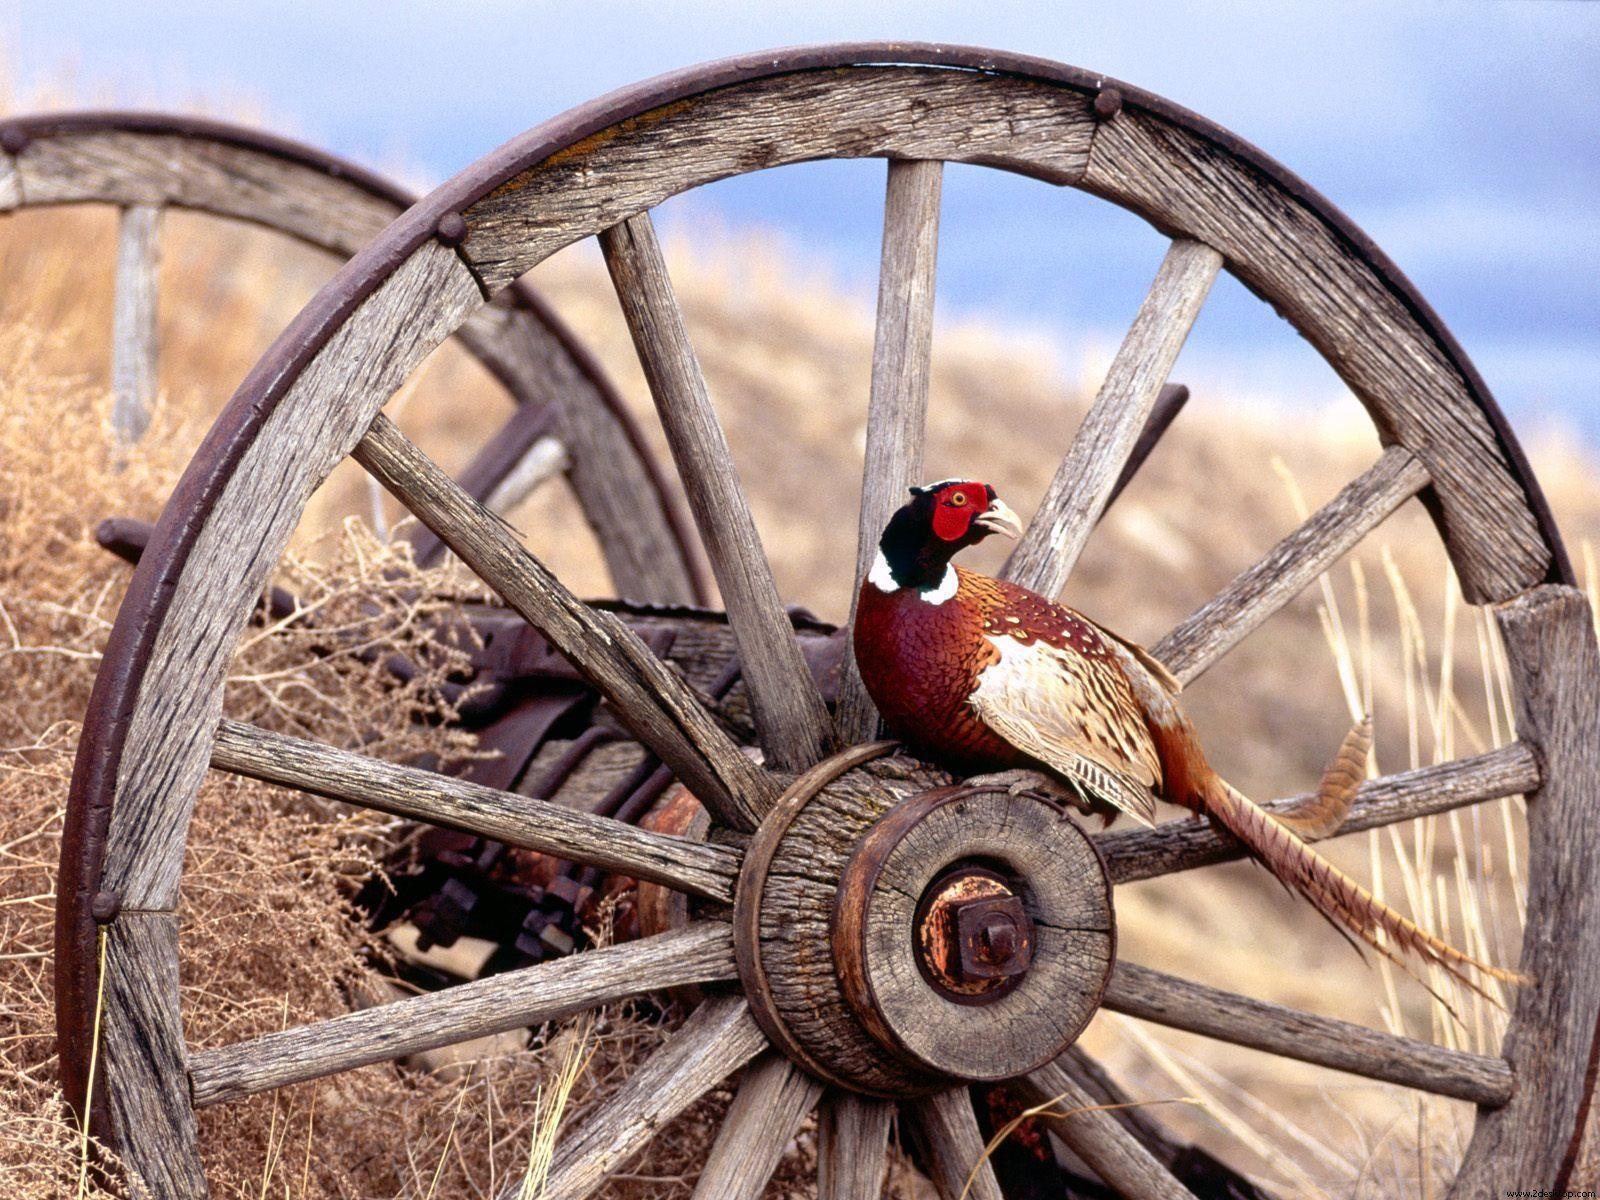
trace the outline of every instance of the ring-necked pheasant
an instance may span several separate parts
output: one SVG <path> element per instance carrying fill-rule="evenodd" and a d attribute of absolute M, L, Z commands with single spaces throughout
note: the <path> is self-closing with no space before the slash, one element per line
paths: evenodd
<path fill-rule="evenodd" d="M 1365 720 L 1350 731 L 1311 801 L 1294 811 L 1270 813 L 1237 791 L 1209 766 L 1195 732 L 1174 701 L 1181 685 L 1148 651 L 1032 591 L 952 565 L 953 555 L 995 533 L 1016 538 L 1022 529 L 1016 516 L 984 482 L 949 480 L 911 489 L 912 497 L 889 521 L 857 603 L 854 649 L 861 676 L 889 731 L 918 754 L 954 772 L 1069 796 L 1111 819 L 1119 810 L 1149 824 L 1157 797 L 1205 816 L 1240 839 L 1255 857 L 1335 924 L 1387 956 L 1391 946 L 1438 965 L 1472 987 L 1468 965 L 1509 983 L 1524 978 L 1464 954 L 1384 904 L 1305 844 L 1334 831 L 1342 822 L 1365 769 L 1371 727 Z"/>

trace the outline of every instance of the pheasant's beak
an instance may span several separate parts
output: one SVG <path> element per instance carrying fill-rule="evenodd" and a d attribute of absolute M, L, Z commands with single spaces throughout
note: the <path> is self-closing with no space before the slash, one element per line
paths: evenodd
<path fill-rule="evenodd" d="M 996 497 L 984 513 L 976 518 L 975 524 L 989 533 L 997 533 L 1014 540 L 1021 536 L 1022 524 L 1017 515 L 1003 502 Z"/>

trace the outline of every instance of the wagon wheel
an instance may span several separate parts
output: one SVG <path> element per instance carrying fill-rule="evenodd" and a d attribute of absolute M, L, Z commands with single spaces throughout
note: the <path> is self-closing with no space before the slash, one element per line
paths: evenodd
<path fill-rule="evenodd" d="M 396 222 L 310 304 L 235 397 L 175 494 L 120 613 L 86 728 L 71 798 L 76 837 L 63 858 L 61 1026 L 67 1050 L 84 1046 L 88 978 L 79 949 L 96 912 L 105 936 L 103 1077 L 115 1136 L 129 1165 L 161 1196 L 203 1195 L 193 1108 L 665 987 L 699 982 L 711 998 L 560 1146 L 548 1195 L 587 1196 L 674 1115 L 739 1068 L 746 1068 L 698 1186 L 700 1196 L 754 1196 L 807 1112 L 818 1105 L 823 1196 L 874 1196 L 883 1181 L 891 1101 L 905 1102 L 941 1193 L 958 1196 L 981 1147 L 965 1082 L 1010 1077 L 1032 1094 L 1087 1098 L 1071 1041 L 1097 1007 L 1478 1104 L 1476 1129 L 1453 1194 L 1563 1185 L 1571 1172 L 1596 1053 L 1600 928 L 1586 899 L 1600 883 L 1600 840 L 1583 835 L 1582 808 L 1597 783 L 1596 648 L 1588 610 L 1517 446 L 1466 358 L 1396 269 L 1327 202 L 1262 154 L 1169 102 L 1069 67 L 975 50 L 870 44 L 786 52 L 705 66 L 601 99 L 517 139 L 442 187 Z M 1013 577 L 1050 592 L 1065 581 L 1215 274 L 1224 266 L 1295 324 L 1366 404 L 1386 447 L 1370 470 L 1169 635 L 1155 651 L 1185 681 L 1197 677 L 1412 495 L 1427 500 L 1470 601 L 1493 605 L 1510 658 L 1520 741 L 1491 753 L 1366 784 L 1344 830 L 1364 830 L 1510 794 L 1529 794 L 1530 882 L 1522 966 L 1539 980 L 1519 992 L 1503 1058 L 1477 1056 L 1277 1006 L 1114 960 L 1109 885 L 1236 858 L 1237 845 L 1188 822 L 1088 839 L 1026 799 L 956 788 L 870 745 L 871 710 L 854 694 L 832 721 L 801 663 L 665 274 L 647 210 L 674 193 L 743 171 L 828 156 L 891 160 L 862 522 L 864 546 L 919 469 L 941 160 L 981 163 L 1083 188 L 1142 214 L 1175 240 L 1010 568 Z M 707 808 L 721 831 L 699 842 L 645 831 L 218 719 L 223 665 L 308 491 L 349 453 L 579 667 Z M 178 1000 L 178 883 L 193 792 L 208 765 L 617 869 L 696 897 L 698 916 L 668 933 L 201 1053 L 185 1049 Z M 378 411 L 425 354 L 495 292 L 561 246 L 593 234 L 600 239 L 730 613 L 767 759 L 758 767 L 712 722 L 694 695 L 613 618 L 577 600 Z M 1093 1114 L 1057 1121 L 1057 1133 L 1125 1197 L 1187 1194 L 1124 1124 Z M 991 939 L 974 959 L 939 942 L 999 907 L 1020 937 Z M 986 1165 L 971 1194 L 1000 1195 Z"/>
<path fill-rule="evenodd" d="M 136 443 L 149 423 L 157 382 L 157 290 L 163 209 L 191 209 L 268 228 L 347 260 L 409 206 L 416 197 L 366 169 L 301 144 L 252 130 L 193 117 L 129 112 L 82 112 L 19 117 L 0 122 L 0 211 L 83 203 L 110 204 L 121 209 L 112 337 L 113 435 L 122 445 Z M 532 288 L 517 284 L 474 314 L 458 332 L 463 345 L 508 390 L 518 409 L 464 470 L 460 481 L 475 498 L 505 512 L 555 474 L 566 472 L 586 517 L 594 527 L 618 594 L 660 602 L 702 602 L 704 594 L 685 523 L 632 419 L 596 361 Z M 425 562 L 443 551 L 436 538 L 418 537 L 417 554 Z"/>

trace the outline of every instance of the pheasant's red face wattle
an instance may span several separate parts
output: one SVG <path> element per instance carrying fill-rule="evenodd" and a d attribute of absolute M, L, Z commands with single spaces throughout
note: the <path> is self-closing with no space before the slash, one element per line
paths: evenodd
<path fill-rule="evenodd" d="M 931 526 L 934 535 L 945 542 L 956 542 L 966 538 L 972 529 L 974 518 L 983 513 L 994 498 L 993 489 L 981 483 L 961 482 L 944 486 L 934 493 L 935 505 Z"/>

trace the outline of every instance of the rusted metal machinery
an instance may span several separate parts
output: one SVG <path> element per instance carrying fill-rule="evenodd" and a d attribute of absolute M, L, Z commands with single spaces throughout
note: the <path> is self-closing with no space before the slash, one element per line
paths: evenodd
<path fill-rule="evenodd" d="M 1022 1096 L 1091 1106 L 1111 1085 L 1071 1043 L 1098 1007 L 1477 1104 L 1477 1123 L 1453 1195 L 1566 1186 L 1586 1119 L 1600 1028 L 1600 840 L 1587 836 L 1584 806 L 1600 781 L 1600 663 L 1589 610 L 1516 442 L 1468 359 L 1396 268 L 1326 200 L 1254 148 L 1163 99 L 1061 64 L 957 47 L 869 44 L 786 51 L 701 66 L 612 95 L 539 127 L 467 169 L 393 222 L 316 297 L 237 393 L 168 508 L 135 575 L 105 658 L 73 783 L 59 936 L 63 1048 L 86 1045 L 97 919 L 105 935 L 103 1074 L 110 1125 L 128 1166 L 159 1196 L 204 1196 L 193 1109 L 671 986 L 699 985 L 703 999 L 684 1025 L 560 1144 L 546 1195 L 586 1197 L 660 1126 L 736 1071 L 744 1071 L 697 1188 L 703 1197 L 757 1196 L 800 1122 L 817 1109 L 822 1197 L 875 1197 L 882 1187 L 891 1115 L 898 1103 L 942 1196 L 1001 1197 L 968 1089 L 1001 1080 Z M 1060 589 L 1119 480 L 1213 278 L 1225 267 L 1300 330 L 1366 405 L 1385 447 L 1373 466 L 1153 648 L 1177 677 L 1191 682 L 1412 496 L 1427 503 L 1470 602 L 1492 606 L 1509 656 L 1519 741 L 1491 753 L 1367 783 L 1343 828 L 1352 833 L 1517 793 L 1528 795 L 1530 892 L 1521 966 L 1538 980 L 1518 993 L 1503 1058 L 1468 1054 L 1206 987 L 1115 957 L 1114 885 L 1238 857 L 1235 842 L 1193 823 L 1089 836 L 1042 799 L 965 786 L 874 741 L 876 718 L 844 660 L 831 704 L 807 635 L 780 601 L 678 311 L 648 213 L 667 197 L 731 175 L 810 158 L 887 158 L 887 209 L 861 523 L 863 568 L 878 529 L 920 471 L 941 162 L 974 162 L 1085 190 L 1142 215 L 1174 241 L 1009 570 L 1013 578 L 1049 594 Z M 351 455 L 482 578 L 696 799 L 706 815 L 668 832 L 218 719 L 223 667 L 315 483 Z M 178 889 L 190 803 L 207 766 L 362 804 L 645 881 L 662 918 L 653 936 L 218 1049 L 187 1051 L 178 1007 Z M 559 247 L 599 238 L 729 616 L 585 605 L 381 414 L 381 406 L 432 348 Z M 1193 1197 L 1143 1118 L 1054 1119 L 1052 1130 L 1118 1196 Z M 718 710 L 737 694 L 764 755 L 757 764 Z M 707 694 L 737 647 L 740 683 L 719 702 Z"/>

